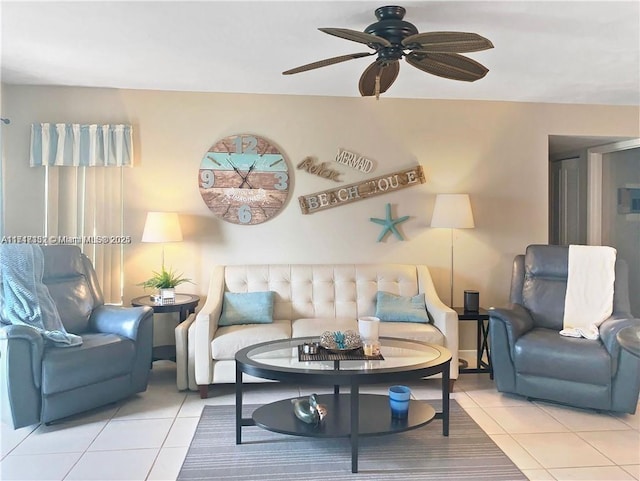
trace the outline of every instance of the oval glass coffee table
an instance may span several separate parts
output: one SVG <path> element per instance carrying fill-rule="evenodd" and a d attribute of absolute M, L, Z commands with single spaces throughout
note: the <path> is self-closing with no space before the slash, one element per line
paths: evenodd
<path fill-rule="evenodd" d="M 398 433 L 423 426 L 435 419 L 443 419 L 443 436 L 448 436 L 449 426 L 449 374 L 451 354 L 446 348 L 412 340 L 382 337 L 380 341 L 381 359 L 365 358 L 358 360 L 330 359 L 336 357 L 350 357 L 338 354 L 334 356 L 322 349 L 316 358 L 331 358 L 327 360 L 304 360 L 310 356 L 302 356 L 302 345 L 318 338 L 298 338 L 267 342 L 247 347 L 236 353 L 236 444 L 242 444 L 242 426 L 258 426 L 268 430 L 284 434 L 311 437 L 349 437 L 351 443 L 352 473 L 358 472 L 358 442 L 360 436 L 365 436 Z M 318 395 L 318 402 L 327 406 L 328 416 L 317 426 L 306 424 L 294 415 L 291 399 L 286 399 L 265 405 L 255 410 L 251 418 L 242 418 L 243 374 L 276 381 L 322 386 L 334 386 L 334 394 Z M 427 402 L 411 400 L 408 418 L 401 420 L 392 418 L 387 395 L 359 394 L 361 384 L 396 384 L 419 379 L 436 374 L 442 374 L 442 412 L 437 412 Z M 340 386 L 349 386 L 349 394 L 340 394 Z"/>

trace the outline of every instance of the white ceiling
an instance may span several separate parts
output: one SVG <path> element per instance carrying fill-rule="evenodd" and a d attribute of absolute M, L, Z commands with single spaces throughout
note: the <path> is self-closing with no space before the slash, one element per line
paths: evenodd
<path fill-rule="evenodd" d="M 357 84 L 361 73 L 375 57 L 363 58 L 291 76 L 280 75 L 283 70 L 329 57 L 368 50 L 367 46 L 321 33 L 317 27 L 338 27 L 362 30 L 375 21 L 374 9 L 388 4 L 382 1 L 187 1 L 41 2 L 1 0 L 2 82 L 12 84 L 59 85 L 192 91 L 344 96 L 359 96 Z M 632 105 L 640 105 L 640 2 L 636 1 L 447 1 L 402 1 L 408 12 L 405 18 L 421 31 L 465 31 L 479 33 L 494 42 L 495 49 L 467 54 L 490 69 L 485 78 L 473 83 L 449 80 L 426 74 L 403 62 L 396 83 L 382 96 L 395 98 L 470 99 Z"/>

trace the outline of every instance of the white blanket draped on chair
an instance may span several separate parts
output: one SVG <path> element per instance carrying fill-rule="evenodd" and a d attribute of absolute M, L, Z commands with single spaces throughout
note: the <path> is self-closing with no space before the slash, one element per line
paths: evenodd
<path fill-rule="evenodd" d="M 598 326 L 613 313 L 613 303 L 615 272 L 616 249 L 606 246 L 595 246 L 569 245 L 568 276 L 564 310 L 563 328 L 560 332 L 561 335 L 573 337 L 584 337 L 588 339 L 598 339 L 599 334 Z"/>

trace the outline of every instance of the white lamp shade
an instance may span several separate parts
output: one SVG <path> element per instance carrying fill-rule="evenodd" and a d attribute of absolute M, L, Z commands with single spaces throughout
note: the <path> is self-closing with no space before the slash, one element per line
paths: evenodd
<path fill-rule="evenodd" d="M 179 221 L 178 214 L 174 212 L 148 212 L 142 236 L 142 242 L 178 242 L 183 240 L 182 232 Z"/>
<path fill-rule="evenodd" d="M 475 228 L 474 221 L 469 196 L 468 194 L 437 194 L 431 223 L 431 227 L 454 228 Z"/>

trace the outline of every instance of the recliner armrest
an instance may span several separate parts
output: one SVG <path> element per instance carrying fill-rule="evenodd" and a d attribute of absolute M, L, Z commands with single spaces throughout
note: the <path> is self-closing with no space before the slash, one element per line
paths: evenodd
<path fill-rule="evenodd" d="M 92 312 L 89 323 L 91 330 L 98 332 L 111 333 L 120 335 L 128 338 L 137 342 L 139 329 L 143 322 L 152 322 L 153 314 L 153 309 L 147 306 L 139 307 L 128 307 L 105 305 L 101 305 Z"/>
<path fill-rule="evenodd" d="M 31 327 L 22 325 L 10 325 L 0 328 L 0 401 L 2 421 L 15 429 L 40 422 L 41 409 L 42 361 L 45 343 L 41 334 Z M 52 347 L 49 349 L 75 349 L 75 347 Z"/>
<path fill-rule="evenodd" d="M 528 310 L 523 306 L 519 304 L 512 304 L 508 307 L 504 308 L 489 308 L 490 320 L 495 320 L 504 323 L 506 328 L 510 346 L 512 350 L 518 338 L 533 328 L 534 322 Z"/>
<path fill-rule="evenodd" d="M 620 350 L 620 346 L 616 337 L 618 332 L 625 327 L 635 325 L 640 325 L 640 319 L 626 317 L 622 318 L 617 317 L 614 315 L 602 323 L 599 327 L 599 332 L 601 341 L 611 356 L 613 364 L 613 372 L 617 372 L 617 362 Z"/>
<path fill-rule="evenodd" d="M 44 343 L 42 336 L 36 329 L 25 325 L 2 325 L 2 329 L 0 329 L 0 339 L 22 338 L 39 346 L 40 353 L 42 351 Z"/>
<path fill-rule="evenodd" d="M 42 335 L 37 331 L 29 326 L 19 325 L 5 325 L 0 330 L 0 341 L 4 341 L 8 344 L 17 340 L 22 340 L 28 342 L 30 349 L 30 368 L 33 378 L 33 384 L 39 389 L 41 385 L 42 359 L 44 350 L 44 341 Z M 12 359 L 12 365 L 25 369 L 29 369 L 29 359 Z"/>

